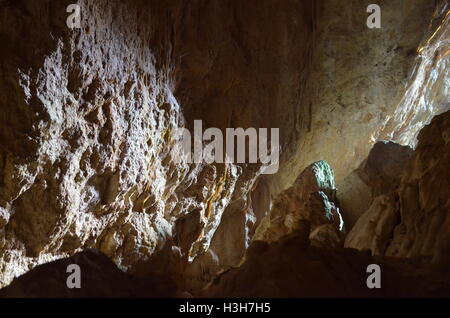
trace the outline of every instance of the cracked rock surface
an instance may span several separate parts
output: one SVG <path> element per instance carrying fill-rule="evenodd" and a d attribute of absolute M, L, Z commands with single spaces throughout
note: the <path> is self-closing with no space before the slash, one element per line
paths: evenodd
<path fill-rule="evenodd" d="M 418 132 L 433 116 L 449 110 L 449 1 L 410 0 L 406 7 L 403 1 L 379 0 L 383 13 L 383 29 L 375 30 L 366 28 L 366 7 L 372 1 L 240 0 L 121 1 L 80 0 L 81 28 L 69 29 L 66 24 L 68 0 L 3 1 L 0 10 L 0 254 L 0 288 L 9 285 L 13 279 L 45 263 L 72 256 L 87 249 L 97 249 L 123 271 L 143 279 L 151 278 L 173 280 L 179 290 L 197 294 L 221 273 L 246 262 L 246 251 L 255 239 L 274 244 L 287 234 L 295 234 L 315 249 L 332 246 L 340 250 L 348 227 L 347 246 L 370 250 L 375 254 L 405 257 L 423 256 L 437 261 L 445 260 L 448 222 L 448 115 L 441 115 L 416 138 Z M 180 162 L 173 151 L 175 127 L 191 128 L 197 118 L 207 127 L 280 128 L 280 168 L 277 174 L 263 175 L 259 164 L 213 164 Z M 410 158 L 407 150 L 392 167 L 370 161 L 383 139 L 418 148 Z M 408 160 L 403 176 L 394 175 L 403 160 Z"/>

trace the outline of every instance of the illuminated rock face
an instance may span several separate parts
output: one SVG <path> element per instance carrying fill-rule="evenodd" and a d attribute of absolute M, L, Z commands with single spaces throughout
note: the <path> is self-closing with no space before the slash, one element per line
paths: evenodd
<path fill-rule="evenodd" d="M 118 269 L 115 265 L 109 258 L 95 250 L 86 250 L 78 253 L 68 258 L 58 260 L 38 266 L 15 280 L 5 288 L 0 291 L 0 298 L 23 297 L 51 298 L 86 297 L 114 297 L 112 298 L 122 297 L 126 298 L 133 297 L 173 297 L 175 294 L 175 285 L 167 281 L 163 283 L 149 279 L 138 279 Z M 81 273 L 81 288 L 67 288 L 67 267 L 74 264 L 79 265 Z"/>
<path fill-rule="evenodd" d="M 233 268 L 219 276 L 202 295 L 212 297 L 335 297 L 339 298 L 348 297 L 449 297 L 448 278 L 438 275 L 433 276 L 433 271 L 425 267 L 419 267 L 414 263 L 406 261 L 390 260 L 388 261 L 349 249 L 322 249 L 306 245 L 302 237 L 293 236 L 271 243 L 256 241 L 249 248 L 246 261 L 238 268 Z M 383 287 L 379 289 L 369 289 L 366 284 L 367 276 L 366 269 L 368 265 L 375 263 L 382 267 L 383 279 Z"/>
<path fill-rule="evenodd" d="M 362 215 L 346 238 L 345 246 L 362 250 L 367 249 L 376 255 L 382 255 L 413 258 L 422 257 L 435 263 L 440 266 L 448 266 L 450 248 L 449 243 L 450 176 L 447 168 L 450 162 L 449 152 L 450 132 L 450 111 L 434 118 L 431 123 L 422 130 L 418 137 L 418 146 L 413 155 L 404 166 L 403 176 L 397 189 L 376 198 L 368 210 Z"/>
<path fill-rule="evenodd" d="M 361 163 L 377 140 L 393 138 L 404 143 L 413 143 L 414 135 L 431 116 L 448 106 L 448 57 L 445 53 L 448 28 L 442 27 L 431 37 L 442 21 L 442 10 L 435 15 L 427 42 L 423 43 L 415 74 L 406 93 L 404 87 L 415 55 L 432 16 L 432 3 L 428 0 L 414 0 L 404 8 L 399 1 L 379 1 L 383 14 L 382 30 L 366 28 L 366 2 L 327 0 L 312 8 L 310 1 L 178 1 L 80 1 L 81 29 L 68 29 L 66 8 L 71 1 L 41 1 L 10 1 L 0 8 L 1 51 L 0 150 L 0 287 L 37 265 L 70 255 L 87 248 L 98 248 L 124 270 L 145 276 L 150 267 L 177 280 L 185 290 L 201 288 L 221 271 L 240 263 L 255 233 L 278 231 L 260 227 L 278 213 L 269 214 L 278 194 L 292 186 L 300 173 L 316 161 L 326 160 L 335 172 L 337 185 Z M 173 144 L 171 133 L 175 127 L 191 128 L 195 119 L 202 119 L 205 127 L 251 127 L 280 128 L 281 161 L 279 174 L 260 177 L 258 165 L 217 164 L 213 165 L 177 163 L 171 151 Z M 318 222 L 311 233 L 317 242 L 340 242 L 333 222 Z M 312 201 L 326 204 L 334 200 L 328 192 Z M 311 219 L 322 218 L 324 207 L 307 211 L 318 211 Z M 411 107 L 410 100 L 421 101 L 421 107 Z M 414 123 L 410 132 L 407 128 L 409 121 Z"/>
<path fill-rule="evenodd" d="M 391 140 L 406 145 L 414 145 L 416 133 L 436 114 L 448 110 L 450 98 L 448 87 L 449 77 L 449 17 L 444 15 L 450 10 L 447 1 L 442 1 L 432 20 L 434 2 L 427 1 L 414 1 L 407 4 L 400 1 L 378 1 L 382 11 L 382 29 L 370 29 L 366 27 L 366 15 L 362 14 L 371 1 L 343 1 L 335 0 L 318 2 L 313 49 L 310 57 L 311 61 L 310 74 L 303 87 L 303 96 L 298 125 L 300 131 L 292 161 L 286 164 L 278 176 L 281 188 L 288 187 L 295 179 L 298 173 L 311 163 L 319 159 L 325 160 L 333 167 L 338 188 L 345 176 L 358 167 L 378 140 Z M 412 65 L 415 70 L 411 76 Z M 431 19 L 432 26 L 428 28 Z"/>
<path fill-rule="evenodd" d="M 342 181 L 337 194 L 339 205 L 343 212 L 343 216 L 347 230 L 350 230 L 359 218 L 370 206 L 376 197 L 393 192 L 398 187 L 403 174 L 404 167 L 407 161 L 412 156 L 413 150 L 407 146 L 403 146 L 393 142 L 378 142 L 372 149 L 367 157 L 360 166 L 360 167 L 351 173 Z"/>

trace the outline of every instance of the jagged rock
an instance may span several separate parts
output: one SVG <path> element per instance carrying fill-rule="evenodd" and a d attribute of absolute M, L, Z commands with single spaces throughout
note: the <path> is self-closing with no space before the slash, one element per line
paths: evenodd
<path fill-rule="evenodd" d="M 360 166 L 342 181 L 337 192 L 337 196 L 342 213 L 347 229 L 350 230 L 354 224 L 363 213 L 368 210 L 375 198 L 381 195 L 390 193 L 398 187 L 402 176 L 404 166 L 412 154 L 412 150 L 409 146 L 404 146 L 391 142 L 378 142 L 374 146 L 367 157 Z"/>
<path fill-rule="evenodd" d="M 401 1 L 379 0 L 383 10 L 383 31 L 366 28 L 366 3 L 335 0 L 196 1 L 80 0 L 81 29 L 71 29 L 66 26 L 68 0 L 17 1 L 3 1 L 0 10 L 0 70 L 0 287 L 38 265 L 71 255 L 87 248 L 97 248 L 113 260 L 120 269 L 145 276 L 150 268 L 161 270 L 164 276 L 176 276 L 179 284 L 189 289 L 189 282 L 199 288 L 219 272 L 241 262 L 257 228 L 263 229 L 273 198 L 293 184 L 296 177 L 312 162 L 323 159 L 333 164 L 339 181 L 357 167 L 377 140 L 393 139 L 412 144 L 415 134 L 432 115 L 448 105 L 446 83 L 448 74 L 447 29 L 434 22 L 428 33 L 436 35 L 421 46 L 420 56 L 406 95 L 403 89 L 419 43 L 432 15 L 433 3 L 428 0 L 412 0 L 406 8 Z M 205 127 L 280 127 L 281 152 L 279 173 L 260 180 L 259 166 L 251 164 L 221 164 L 213 165 L 180 163 L 171 151 L 175 142 L 171 133 L 176 127 L 192 127 L 193 119 L 203 119 Z M 330 246 L 340 235 L 334 224 L 338 220 L 332 192 L 327 187 L 305 195 L 299 202 L 312 231 L 308 236 L 318 245 Z M 284 230 L 303 226 L 290 206 L 285 219 L 274 232 L 278 238 Z"/>
<path fill-rule="evenodd" d="M 345 246 L 360 249 L 370 249 L 373 254 L 413 258 L 424 258 L 442 266 L 448 266 L 450 247 L 449 241 L 450 235 L 449 227 L 450 213 L 450 173 L 448 168 L 450 164 L 449 140 L 450 130 L 450 111 L 434 118 L 429 125 L 422 129 L 418 137 L 418 145 L 413 155 L 405 165 L 402 178 L 399 187 L 391 194 L 376 198 L 369 209 L 357 222 L 346 238 Z"/>
<path fill-rule="evenodd" d="M 299 109 L 300 117 L 296 125 L 300 135 L 287 149 L 293 152 L 292 159 L 282 165 L 276 183 L 282 190 L 289 187 L 301 171 L 312 162 L 322 159 L 327 161 L 333 168 L 338 188 L 349 173 L 359 167 L 377 141 L 390 140 L 403 144 L 413 145 L 418 131 L 437 113 L 445 111 L 448 105 L 449 91 L 444 88 L 450 75 L 449 59 L 446 53 L 449 48 L 449 20 L 444 18 L 448 8 L 448 1 L 442 1 L 433 18 L 434 23 L 430 25 L 430 20 L 436 1 L 411 1 L 406 5 L 400 1 L 381 0 L 376 2 L 382 10 L 382 29 L 370 29 L 366 26 L 368 1 L 351 1 L 331 0 L 312 2 L 315 8 L 311 23 L 313 38 L 308 75 L 301 87 L 302 105 Z M 432 75 L 435 68 L 439 76 Z M 415 72 L 411 74 L 413 63 Z"/>
<path fill-rule="evenodd" d="M 304 231 L 297 231 L 275 242 L 253 241 L 247 252 L 246 261 L 238 268 L 229 270 L 221 274 L 198 296 L 219 297 L 437 297 L 450 297 L 450 291 L 448 277 L 444 272 L 437 272 L 422 264 L 383 258 L 373 258 L 369 254 L 341 248 L 325 249 L 309 246 L 309 240 Z M 172 280 L 160 276 L 150 268 L 151 274 L 144 279 L 131 276 L 121 271 L 104 255 L 94 250 L 88 250 L 70 257 L 38 266 L 22 276 L 17 278 L 8 286 L 0 290 L 0 297 L 172 297 L 176 296 L 189 297 L 194 296 L 188 292 L 176 293 L 176 286 Z M 369 289 L 366 285 L 367 274 L 366 269 L 369 264 L 378 264 L 382 270 L 382 289 Z M 67 287 L 67 267 L 71 264 L 78 264 L 81 270 L 81 289 L 71 289 Z"/>
<path fill-rule="evenodd" d="M 0 297 L 4 298 L 19 297 L 56 298 L 119 297 L 174 297 L 176 285 L 172 282 L 168 281 L 162 282 L 158 278 L 142 280 L 131 276 L 121 271 L 108 257 L 96 250 L 88 250 L 76 254 L 69 258 L 59 260 L 38 266 L 31 271 L 17 278 L 7 287 L 0 290 Z M 72 270 L 67 273 L 68 265 L 75 264 L 79 266 L 80 272 L 80 288 L 68 288 L 67 284 L 67 280 Z"/>
<path fill-rule="evenodd" d="M 419 267 L 416 263 L 399 262 L 372 257 L 368 254 L 348 249 L 337 248 L 333 249 L 323 249 L 305 245 L 305 238 L 294 235 L 271 243 L 255 241 L 250 246 L 246 260 L 239 268 L 231 269 L 217 277 L 209 287 L 202 295 L 210 297 L 355 297 L 450 297 L 450 291 L 448 277 L 440 273 L 436 273 L 426 267 Z M 366 284 L 367 276 L 366 268 L 370 264 L 379 264 L 382 271 L 382 289 L 369 289 Z"/>
<path fill-rule="evenodd" d="M 314 246 L 326 248 L 336 248 L 342 246 L 343 242 L 343 237 L 344 237 L 343 233 L 337 230 L 335 224 L 325 224 L 317 227 L 310 232 L 309 239 Z"/>
<path fill-rule="evenodd" d="M 159 50 L 166 43 L 159 36 L 174 25 L 165 21 L 166 13 L 157 15 L 158 10 L 175 9 L 168 4 L 159 9 L 160 2 L 80 1 L 81 28 L 72 30 L 66 26 L 68 1 L 44 1 L 39 2 L 9 1 L 0 7 L 2 41 L 7 43 L 1 51 L 2 74 L 0 84 L 3 97 L 0 104 L 0 122 L 0 286 L 6 285 L 15 277 L 42 263 L 71 255 L 80 250 L 91 247 L 100 249 L 122 269 L 133 271 L 136 265 L 161 250 L 172 237 L 172 228 L 177 220 L 193 211 L 200 211 L 198 235 L 190 244 L 195 245 L 194 256 L 206 250 L 225 208 L 233 195 L 234 187 L 241 171 L 234 165 L 213 166 L 178 163 L 172 152 L 171 130 L 186 125 L 184 112 L 174 95 L 175 78 L 170 65 L 165 64 L 166 53 Z M 252 184 L 257 175 L 256 168 L 245 173 L 244 183 Z"/>
<path fill-rule="evenodd" d="M 325 247 L 337 246 L 343 242 L 344 225 L 339 210 L 334 201 L 336 191 L 333 173 L 330 166 L 324 161 L 319 161 L 311 165 L 300 174 L 292 187 L 284 191 L 275 199 L 269 215 L 263 221 L 254 239 L 258 240 L 275 241 L 286 235 L 299 230 L 303 222 L 308 222 L 307 233 L 314 244 Z"/>

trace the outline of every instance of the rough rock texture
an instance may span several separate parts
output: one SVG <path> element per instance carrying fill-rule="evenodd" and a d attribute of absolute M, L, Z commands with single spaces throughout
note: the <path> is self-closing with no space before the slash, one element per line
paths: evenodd
<path fill-rule="evenodd" d="M 270 214 L 262 222 L 254 238 L 256 240 L 262 240 L 270 242 L 279 240 L 280 238 L 293 232 L 305 231 L 305 237 L 309 237 L 313 244 L 326 247 L 338 246 L 343 243 L 344 231 L 344 224 L 338 208 L 334 202 L 336 194 L 333 172 L 329 165 L 324 161 L 319 161 L 306 168 L 299 176 L 293 186 L 279 194 L 274 201 Z"/>
<path fill-rule="evenodd" d="M 298 177 L 294 185 L 280 193 L 270 206 L 270 213 L 265 216 L 261 215 L 251 215 L 247 222 L 254 222 L 256 230 L 254 233 L 249 233 L 244 222 L 236 227 L 236 220 L 248 216 L 248 209 L 240 202 L 232 203 L 231 207 L 237 211 L 229 217 L 223 220 L 221 226 L 213 239 L 210 250 L 196 259 L 188 265 L 184 274 L 186 281 L 185 289 L 194 294 L 198 294 L 200 290 L 219 274 L 231 268 L 239 266 L 244 261 L 250 239 L 271 242 L 275 242 L 288 235 L 295 233 L 306 241 L 310 241 L 312 245 L 328 248 L 343 246 L 345 234 L 344 224 L 338 208 L 335 202 L 336 192 L 332 168 L 324 161 L 318 161 L 305 169 Z M 257 203 L 265 207 L 268 201 L 267 197 L 252 197 L 248 199 L 250 204 Z M 197 224 L 193 219 L 181 219 L 180 222 L 190 222 Z M 222 232 L 223 227 L 228 231 Z M 246 233 L 243 238 L 241 233 Z M 189 228 L 194 229 L 194 225 Z M 265 184 L 257 184 L 261 186 Z"/>
<path fill-rule="evenodd" d="M 125 6 L 119 2 L 81 1 L 82 29 L 71 30 L 65 26 L 67 1 L 7 2 L 2 8 L 2 40 L 9 44 L 2 52 L 2 71 L 1 86 L 4 93 L 0 108 L 2 115 L 1 136 L 2 140 L 0 196 L 1 206 L 0 285 L 7 284 L 15 276 L 23 273 L 37 264 L 68 255 L 88 247 L 97 247 L 125 270 L 148 259 L 154 252 L 160 250 L 172 235 L 172 226 L 177 218 L 197 209 L 201 210 L 202 230 L 206 241 L 217 226 L 222 212 L 230 198 L 238 175 L 236 167 L 210 167 L 174 163 L 170 130 L 183 125 L 183 117 L 173 94 L 173 74 L 163 58 L 157 60 L 148 47 L 153 35 L 149 24 L 150 12 L 138 12 L 138 2 Z"/>
<path fill-rule="evenodd" d="M 81 0 L 81 28 L 72 30 L 66 26 L 68 0 L 2 1 L 0 8 L 0 92 L 0 287 L 39 264 L 71 255 L 87 248 L 98 248 L 124 270 L 143 276 L 154 270 L 161 275 L 174 277 L 183 289 L 200 288 L 221 271 L 240 263 L 263 218 L 270 219 L 271 199 L 292 185 L 301 171 L 318 160 L 326 159 L 335 170 L 338 183 L 361 163 L 377 140 L 394 139 L 413 144 L 415 134 L 432 115 L 448 107 L 448 8 L 443 0 L 432 18 L 433 2 L 428 0 L 379 0 L 383 13 L 383 29 L 371 30 L 366 27 L 366 7 L 372 1 L 240 0 L 121 1 Z M 171 150 L 175 141 L 171 134 L 176 126 L 192 128 L 193 119 L 202 119 L 205 127 L 279 127 L 282 154 L 279 174 L 261 177 L 259 165 L 177 163 Z M 328 241 L 335 229 L 327 225 L 312 234 L 317 240 Z M 314 198 L 320 214 L 332 196 Z M 428 38 L 418 50 L 419 58 L 414 62 L 415 53 L 432 17 Z M 416 70 L 404 89 L 413 62 Z"/>
<path fill-rule="evenodd" d="M 412 154 L 412 149 L 407 146 L 402 146 L 393 142 L 378 142 L 374 146 L 367 157 L 360 166 L 343 180 L 337 192 L 337 196 L 347 231 L 350 230 L 359 217 L 370 207 L 374 199 L 380 195 L 389 193 L 395 190 L 399 185 L 402 175 L 404 166 Z"/>
<path fill-rule="evenodd" d="M 423 258 L 443 266 L 449 266 L 450 240 L 450 173 L 448 168 L 450 164 L 450 154 L 449 149 L 450 137 L 450 111 L 434 118 L 431 123 L 422 130 L 418 137 L 418 145 L 413 155 L 404 167 L 403 176 L 397 189 L 390 193 L 377 197 L 369 208 L 357 222 L 346 238 L 345 246 L 360 249 L 367 249 L 376 255 L 383 255 L 413 258 Z"/>
<path fill-rule="evenodd" d="M 308 238 L 296 232 L 278 241 L 270 243 L 255 240 L 248 250 L 247 259 L 240 268 L 229 270 L 218 277 L 197 296 L 218 297 L 373 297 L 450 297 L 450 290 L 448 271 L 437 271 L 429 267 L 412 262 L 385 258 L 373 258 L 369 254 L 350 249 L 325 249 L 309 246 Z M 15 279 L 11 284 L 0 291 L 0 297 L 174 297 L 191 297 L 190 293 L 176 293 L 176 286 L 172 281 L 150 276 L 146 279 L 137 279 L 122 272 L 105 256 L 97 251 L 88 250 L 63 259 L 38 266 L 22 276 Z M 366 269 L 369 264 L 380 264 L 382 271 L 382 289 L 367 289 L 366 284 L 367 274 Z M 67 274 L 66 269 L 69 264 L 77 264 L 81 267 L 82 289 L 68 289 L 66 285 Z"/>
<path fill-rule="evenodd" d="M 307 63 L 310 11 L 308 1 L 286 1 L 281 7 L 278 1 L 252 2 L 192 1 L 131 1 L 124 4 L 117 1 L 80 1 L 82 17 L 81 29 L 70 30 L 65 26 L 67 1 L 49 1 L 33 2 L 5 2 L 2 8 L 2 41 L 8 44 L 2 52 L 2 88 L 5 93 L 1 103 L 2 120 L 1 185 L 0 191 L 1 205 L 2 242 L 0 246 L 0 279 L 2 286 L 35 265 L 65 256 L 87 247 L 97 247 L 116 262 L 122 269 L 131 270 L 168 244 L 180 244 L 179 259 L 193 258 L 206 250 L 227 206 L 230 216 L 240 204 L 245 207 L 241 218 L 224 224 L 243 224 L 235 239 L 242 242 L 241 251 L 245 250 L 250 238 L 245 236 L 250 212 L 247 199 L 258 174 L 258 167 L 223 165 L 175 165 L 170 150 L 173 144 L 169 134 L 174 127 L 191 126 L 194 118 L 204 119 L 205 127 L 267 127 L 294 126 L 300 80 Z M 281 137 L 285 144 L 292 139 L 293 129 L 283 129 Z M 199 223 L 176 222 L 190 214 Z M 177 234 L 171 232 L 176 223 Z"/>
<path fill-rule="evenodd" d="M 450 57 L 449 53 L 450 47 L 450 0 L 437 0 L 434 12 L 426 35 L 417 49 L 417 56 L 413 71 L 410 77 L 404 94 L 401 94 L 401 99 L 396 108 L 394 115 L 388 118 L 383 133 L 386 137 L 402 144 L 406 144 L 415 145 L 417 141 L 417 135 L 424 125 L 430 122 L 434 115 L 448 111 L 450 108 L 450 66 Z"/>

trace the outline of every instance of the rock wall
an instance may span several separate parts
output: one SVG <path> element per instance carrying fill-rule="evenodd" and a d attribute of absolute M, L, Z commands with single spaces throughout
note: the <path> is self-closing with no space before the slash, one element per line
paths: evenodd
<path fill-rule="evenodd" d="M 302 170 L 318 160 L 326 160 L 334 170 L 338 184 L 362 162 L 376 141 L 391 136 L 405 143 L 412 142 L 415 132 L 434 114 L 448 106 L 448 72 L 446 3 L 442 2 L 432 21 L 428 39 L 419 47 L 432 16 L 433 4 L 428 0 L 379 0 L 383 12 L 382 30 L 371 30 L 366 27 L 366 8 L 370 1 L 305 0 L 195 1 L 132 1 L 80 0 L 81 29 L 69 29 L 66 24 L 68 0 L 4 1 L 0 9 L 0 86 L 2 97 L 0 104 L 0 287 L 40 264 L 90 248 L 100 249 L 123 270 L 142 276 L 152 271 L 176 280 L 186 290 L 201 288 L 220 272 L 241 263 L 254 234 L 270 220 L 272 201 L 278 194 L 292 186 Z M 281 161 L 279 174 L 263 177 L 258 164 L 192 164 L 179 161 L 171 151 L 175 141 L 171 134 L 177 126 L 192 129 L 194 119 L 202 119 L 205 127 L 280 127 Z M 404 88 L 418 47 L 419 57 L 409 87 Z M 416 109 L 408 102 L 420 96 L 427 97 Z M 335 202 L 328 193 L 321 203 Z M 402 123 L 415 122 L 411 132 Z M 427 87 L 424 94 L 418 87 Z"/>
<path fill-rule="evenodd" d="M 157 280 L 137 278 L 123 272 L 106 256 L 98 251 L 89 249 L 82 252 L 79 252 L 70 257 L 37 266 L 30 271 L 16 279 L 9 285 L 0 291 L 0 298 L 22 298 L 26 297 L 37 298 L 104 298 L 157 297 L 171 297 L 175 296 L 176 285 L 172 284 L 167 281 L 161 282 Z M 82 280 L 80 288 L 69 289 L 66 284 L 67 278 L 67 267 L 75 264 L 80 266 Z"/>
<path fill-rule="evenodd" d="M 238 268 L 231 269 L 216 278 L 204 292 L 201 296 L 214 297 L 285 297 L 290 298 L 299 297 L 303 298 L 316 297 L 324 298 L 329 297 L 337 298 L 356 297 L 369 298 L 428 297 L 449 297 L 448 276 L 443 273 L 437 273 L 426 267 L 419 266 L 415 263 L 371 257 L 366 253 L 362 253 L 349 249 L 323 249 L 305 245 L 305 240 L 301 237 L 293 236 L 271 243 L 256 241 L 249 247 L 247 260 Z M 368 289 L 366 283 L 367 275 L 366 271 L 367 265 L 376 263 L 381 266 L 383 275 L 382 288 L 378 289 Z"/>
<path fill-rule="evenodd" d="M 434 263 L 440 267 L 447 267 L 449 263 L 449 235 L 450 188 L 449 184 L 450 176 L 447 168 L 449 164 L 449 140 L 450 111 L 434 118 L 430 125 L 426 126 L 419 134 L 417 147 L 413 155 L 404 166 L 403 176 L 398 187 L 392 191 L 377 197 L 369 208 L 359 219 L 346 238 L 345 246 L 362 250 L 366 249 L 377 255 L 382 255 L 411 258 L 417 258 Z"/>
<path fill-rule="evenodd" d="M 345 231 L 343 219 L 335 202 L 336 198 L 336 190 L 332 168 L 324 161 L 320 161 L 311 165 L 301 173 L 292 187 L 280 193 L 274 201 L 269 215 L 263 219 L 253 239 L 271 242 L 280 240 L 284 236 L 294 233 L 304 236 L 310 240 L 312 244 L 323 247 L 334 247 L 342 245 Z"/>
<path fill-rule="evenodd" d="M 271 241 L 270 236 L 256 236 L 246 253 L 245 260 L 241 265 L 219 275 L 204 291 L 203 295 L 222 297 L 449 297 L 450 293 L 448 289 L 450 254 L 449 234 L 450 200 L 449 171 L 450 111 L 435 117 L 419 134 L 417 148 L 412 154 L 410 149 L 393 143 L 377 143 L 360 168 L 347 178 L 365 178 L 369 196 L 375 196 L 369 208 L 359 218 L 347 236 L 342 250 L 330 234 L 318 245 L 317 239 L 305 224 L 313 224 L 311 217 L 319 218 L 326 209 L 318 205 L 311 205 L 312 209 L 306 213 L 301 198 L 318 184 L 304 178 L 315 170 L 310 167 L 303 172 L 294 186 L 282 192 L 271 211 L 274 222 L 269 227 L 269 234 L 277 234 L 277 238 Z M 378 264 L 382 269 L 384 286 L 380 289 L 368 289 L 365 284 L 367 264 Z M 352 183 L 348 190 L 360 189 L 357 183 Z M 292 210 L 296 212 L 297 220 L 293 221 Z M 362 208 L 358 201 L 353 205 Z M 354 191 L 355 197 L 361 193 Z M 316 176 L 325 176 L 316 172 Z"/>

